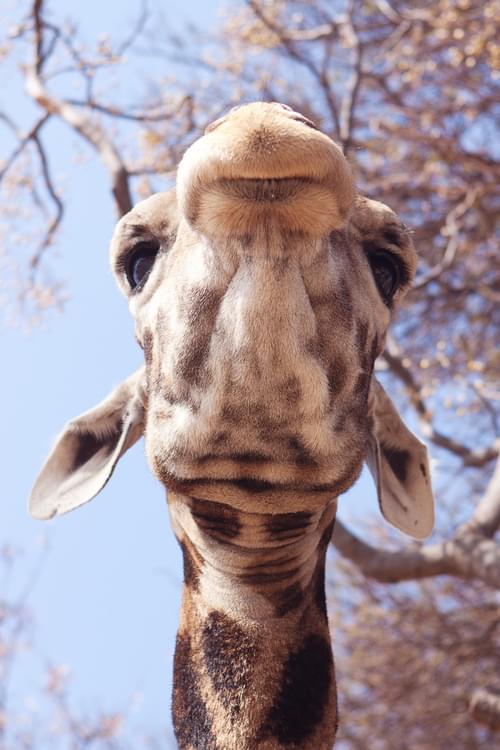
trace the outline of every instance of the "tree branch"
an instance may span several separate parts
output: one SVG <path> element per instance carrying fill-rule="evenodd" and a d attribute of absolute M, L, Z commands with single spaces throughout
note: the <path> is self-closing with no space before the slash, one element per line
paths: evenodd
<path fill-rule="evenodd" d="M 446 544 L 438 544 L 425 547 L 410 547 L 406 549 L 395 551 L 390 551 L 379 549 L 361 540 L 348 529 L 337 519 L 332 539 L 333 544 L 341 554 L 355 564 L 366 577 L 385 583 L 392 583 L 408 580 L 413 580 L 445 574 L 452 575 L 454 571 L 451 562 L 446 553 Z"/>
<path fill-rule="evenodd" d="M 129 186 L 129 175 L 120 154 L 103 129 L 83 115 L 77 108 L 65 101 L 59 99 L 48 92 L 42 76 L 42 70 L 44 59 L 41 51 L 43 47 L 43 21 L 42 16 L 43 0 L 35 0 L 33 6 L 36 46 L 35 62 L 26 71 L 26 91 L 47 113 L 56 114 L 71 127 L 75 130 L 98 152 L 110 176 L 112 191 L 119 216 L 125 214 L 132 208 L 132 202 Z"/>
<path fill-rule="evenodd" d="M 342 555 L 353 562 L 365 576 L 383 583 L 390 583 L 434 577 L 440 575 L 451 575 L 468 580 L 480 580 L 495 589 L 500 588 L 500 548 L 495 542 L 473 532 L 459 532 L 455 538 L 449 541 L 425 546 L 410 546 L 402 550 L 390 551 L 377 548 L 361 540 L 337 520 L 332 538 L 333 544 Z"/>
<path fill-rule="evenodd" d="M 484 496 L 470 519 L 460 526 L 452 540 L 431 545 L 412 545 L 400 550 L 390 551 L 377 548 L 361 540 L 338 520 L 332 538 L 333 544 L 342 555 L 353 562 L 365 576 L 386 583 L 414 580 L 441 575 L 451 575 L 465 579 L 477 579 L 496 589 L 500 587 L 500 547 L 492 538 L 500 526 L 500 457 Z"/>
<path fill-rule="evenodd" d="M 404 364 L 403 359 L 394 340 L 389 338 L 386 348 L 381 356 L 385 361 L 393 373 L 403 384 L 411 403 L 416 411 L 422 433 L 425 437 L 436 445 L 447 450 L 462 459 L 466 466 L 481 467 L 498 457 L 500 447 L 496 441 L 490 448 L 473 449 L 446 435 L 435 428 L 433 424 L 433 417 L 421 394 L 421 390 L 415 378 L 411 369 Z"/>
<path fill-rule="evenodd" d="M 19 139 L 19 143 L 18 144 L 5 163 L 0 171 L 0 182 L 17 158 L 28 144 L 36 138 L 42 128 L 50 118 L 51 114 L 47 112 L 39 119 L 25 135 L 21 135 L 13 122 L 7 116 L 0 112 L 0 119 L 7 123 Z"/>
<path fill-rule="evenodd" d="M 499 458 L 485 494 L 483 498 L 477 507 L 469 523 L 469 528 L 474 531 L 483 535 L 488 538 L 492 538 L 498 530 L 500 526 L 500 458 Z"/>
<path fill-rule="evenodd" d="M 444 229 L 449 238 L 443 255 L 440 261 L 432 268 L 428 271 L 420 275 L 414 282 L 412 286 L 413 289 L 419 289 L 425 286 L 437 278 L 446 270 L 453 265 L 459 246 L 459 234 L 461 227 L 459 220 L 463 218 L 469 209 L 473 206 L 478 194 L 477 188 L 471 188 L 466 193 L 465 197 L 455 206 L 450 211 L 446 217 Z"/>
<path fill-rule="evenodd" d="M 362 79 L 362 70 L 363 48 L 353 22 L 354 7 L 352 1 L 349 6 L 345 22 L 343 25 L 343 31 L 352 50 L 354 56 L 351 74 L 346 86 L 346 91 L 342 100 L 339 119 L 339 131 L 340 141 L 343 149 L 346 154 L 350 149 L 352 145 L 352 131 L 355 106 L 360 88 Z"/>
<path fill-rule="evenodd" d="M 43 176 L 46 188 L 56 208 L 56 212 L 48 227 L 45 238 L 40 245 L 38 250 L 31 258 L 30 264 L 33 271 L 38 267 L 44 250 L 51 244 L 55 233 L 62 220 L 64 212 L 64 206 L 55 189 L 50 172 L 48 160 L 44 149 L 38 134 L 34 134 L 33 138 L 39 157 Z"/>
<path fill-rule="evenodd" d="M 65 99 L 67 104 L 75 107 L 91 109 L 114 118 L 123 119 L 136 122 L 147 123 L 164 122 L 170 120 L 175 116 L 179 116 L 180 111 L 191 97 L 187 94 L 177 103 L 175 112 L 168 112 L 157 114 L 153 114 L 142 112 L 135 113 L 114 107 L 101 104 L 92 99 L 87 100 Z"/>
<path fill-rule="evenodd" d="M 317 69 L 313 62 L 299 51 L 291 38 L 284 32 L 282 28 L 268 18 L 257 0 L 247 0 L 248 5 L 262 24 L 276 36 L 279 42 L 288 53 L 290 57 L 306 67 L 319 84 L 324 96 L 331 114 L 335 130 L 337 134 L 340 132 L 340 124 L 337 104 L 325 73 Z"/>

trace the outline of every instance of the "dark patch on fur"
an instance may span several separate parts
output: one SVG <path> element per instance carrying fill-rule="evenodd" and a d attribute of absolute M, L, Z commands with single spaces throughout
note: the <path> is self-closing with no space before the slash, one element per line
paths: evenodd
<path fill-rule="evenodd" d="M 301 442 L 296 436 L 289 438 L 287 447 L 292 450 L 294 454 L 294 460 L 297 465 L 304 466 L 316 466 L 317 462 L 311 453 Z"/>
<path fill-rule="evenodd" d="M 257 566 L 248 569 L 238 574 L 238 578 L 244 585 L 263 586 L 277 584 L 288 580 L 300 572 L 300 568 L 298 567 L 282 570 L 271 569 L 272 564 L 261 566 Z M 287 559 L 284 563 L 288 564 L 291 560 Z M 262 566 L 262 570 L 258 569 Z"/>
<path fill-rule="evenodd" d="M 328 372 L 328 380 L 331 397 L 337 396 L 347 382 L 348 373 L 348 369 L 345 363 L 340 359 L 336 359 L 330 366 Z"/>
<path fill-rule="evenodd" d="M 367 346 L 368 332 L 368 323 L 363 321 L 364 322 L 358 322 L 356 329 L 356 345 L 357 351 L 361 353 L 362 357 L 365 354 Z"/>
<path fill-rule="evenodd" d="M 276 514 L 270 515 L 266 525 L 266 529 L 271 540 L 276 541 L 280 541 L 291 538 L 300 538 L 309 526 L 312 516 L 310 512 L 303 511 L 280 514 Z"/>
<path fill-rule="evenodd" d="M 105 437 L 97 437 L 89 432 L 75 432 L 74 435 L 77 440 L 77 449 L 73 459 L 71 470 L 78 469 L 94 457 L 99 451 L 103 451 L 103 459 L 111 454 L 115 447 L 120 435 L 120 431 L 118 430 Z"/>
<path fill-rule="evenodd" d="M 378 354 L 379 344 L 377 336 L 375 334 L 368 347 L 368 334 L 369 336 L 368 324 L 360 323 L 357 329 L 356 344 L 359 348 L 359 356 L 361 373 L 357 376 L 353 389 L 353 394 L 359 396 L 361 400 L 361 408 L 365 411 L 372 374 L 375 360 Z"/>
<path fill-rule="evenodd" d="M 184 403 L 189 399 L 187 388 L 183 387 L 177 387 L 177 391 L 174 391 L 171 386 L 163 383 L 161 383 L 161 392 L 164 399 L 170 404 Z M 154 389 L 158 391 L 158 388 Z"/>
<path fill-rule="evenodd" d="M 284 257 L 280 257 L 273 259 L 273 263 L 272 268 L 275 275 L 278 279 L 283 277 L 290 264 L 290 258 L 286 256 Z"/>
<path fill-rule="evenodd" d="M 307 637 L 300 649 L 290 654 L 283 668 L 280 690 L 260 732 L 261 736 L 275 738 L 284 745 L 298 745 L 311 735 L 323 718 L 329 695 L 332 679 L 332 658 L 330 645 L 324 637 L 313 633 Z"/>
<path fill-rule="evenodd" d="M 183 557 L 183 570 L 184 584 L 195 591 L 197 591 L 199 587 L 199 577 L 201 564 L 193 550 L 190 549 L 191 545 L 184 541 L 179 541 Z"/>
<path fill-rule="evenodd" d="M 276 617 L 282 617 L 291 612 L 301 605 L 304 600 L 305 593 L 299 583 L 295 582 L 284 589 L 281 589 L 276 592 L 273 598 L 275 606 Z"/>
<path fill-rule="evenodd" d="M 187 750 L 191 748 L 198 750 L 219 750 L 213 731 L 213 727 L 200 691 L 198 679 L 193 663 L 192 651 L 189 636 L 178 634 L 174 659 L 174 682 L 172 708 L 173 723 L 180 750 Z"/>
<path fill-rule="evenodd" d="M 144 352 L 145 362 L 148 367 L 152 364 L 153 337 L 152 332 L 147 328 L 144 333 L 142 347 Z"/>
<path fill-rule="evenodd" d="M 234 484 L 238 488 L 242 490 L 246 490 L 257 494 L 269 491 L 275 489 L 275 484 L 265 480 L 259 480 L 251 478 L 239 478 L 241 479 L 225 480 L 225 484 L 228 482 Z"/>
<path fill-rule="evenodd" d="M 346 280 L 342 278 L 339 283 L 338 288 L 338 292 L 336 296 L 335 317 L 335 325 L 343 325 L 346 329 L 352 324 L 354 315 L 353 310 L 352 293 Z"/>
<path fill-rule="evenodd" d="M 227 444 L 228 437 L 228 433 L 225 431 L 221 431 L 216 433 L 213 437 L 213 441 L 214 445 L 221 446 L 222 446 Z"/>
<path fill-rule="evenodd" d="M 311 356 L 315 359 L 317 359 L 321 364 L 323 361 L 325 350 L 325 342 L 316 335 L 315 335 L 306 342 L 305 347 L 305 351 Z"/>
<path fill-rule="evenodd" d="M 357 377 L 353 389 L 353 394 L 361 397 L 363 402 L 363 406 L 365 406 L 366 400 L 371 379 L 371 372 L 362 371 Z"/>
<path fill-rule="evenodd" d="M 223 613 L 218 611 L 212 611 L 205 622 L 202 633 L 202 644 L 206 667 L 213 686 L 223 704 L 230 713 L 234 721 L 241 710 L 242 693 L 248 688 L 253 665 L 258 651 L 257 645 L 252 637 L 247 633 L 233 620 Z"/>
<path fill-rule="evenodd" d="M 209 477 L 205 478 L 191 479 L 179 477 L 174 473 L 158 464 L 154 468 L 161 481 L 169 490 L 190 496 L 194 496 L 208 487 L 212 492 L 219 488 L 233 488 L 252 495 L 278 492 L 280 496 L 287 491 L 298 491 L 302 494 L 309 492 L 325 495 L 329 498 L 337 496 L 346 490 L 344 479 L 340 482 L 336 481 L 323 484 L 314 483 L 306 484 L 300 482 L 277 483 L 245 477 L 237 479 L 214 479 Z M 353 482 L 357 475 L 352 478 Z"/>
<path fill-rule="evenodd" d="M 243 464 L 258 463 L 269 462 L 273 457 L 256 451 L 252 452 L 248 451 L 249 452 L 233 453 L 222 453 L 214 454 L 216 453 L 207 454 L 198 458 L 197 462 L 202 465 L 219 460 L 225 460 L 239 462 Z"/>
<path fill-rule="evenodd" d="M 195 498 L 191 498 L 191 514 L 199 528 L 213 539 L 223 543 L 229 539 L 233 539 L 238 536 L 241 529 L 240 517 L 238 511 L 227 505 L 211 501 Z"/>
<path fill-rule="evenodd" d="M 265 454 L 257 452 L 247 452 L 243 453 L 236 453 L 226 457 L 242 463 L 260 463 L 270 461 L 271 457 Z"/>
<path fill-rule="evenodd" d="M 404 483 L 407 477 L 408 471 L 408 465 L 411 457 L 409 451 L 390 447 L 382 444 L 382 448 L 384 455 L 388 462 L 392 470 L 400 482 Z"/>
<path fill-rule="evenodd" d="M 203 381 L 203 368 L 208 356 L 212 331 L 214 327 L 221 300 L 221 293 L 212 289 L 199 288 L 190 290 L 180 312 L 186 314 L 186 341 L 176 364 L 176 371 L 178 375 L 192 385 L 201 385 Z"/>
<path fill-rule="evenodd" d="M 232 405 L 225 403 L 222 409 L 221 416 L 223 420 L 232 424 L 239 424 L 245 418 L 245 414 L 242 409 L 236 407 Z"/>
<path fill-rule="evenodd" d="M 419 466 L 421 472 L 424 478 L 427 479 L 427 473 L 426 468 L 424 463 L 420 463 Z"/>
<path fill-rule="evenodd" d="M 302 393 L 299 380 L 297 377 L 289 377 L 280 388 L 280 394 L 288 406 L 296 406 L 301 399 Z"/>

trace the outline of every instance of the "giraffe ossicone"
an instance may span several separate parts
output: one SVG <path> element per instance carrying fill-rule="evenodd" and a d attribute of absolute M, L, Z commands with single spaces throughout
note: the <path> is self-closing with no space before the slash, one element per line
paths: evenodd
<path fill-rule="evenodd" d="M 150 468 L 167 489 L 172 526 L 184 553 L 184 590 L 174 664 L 173 718 L 179 748 L 188 750 L 277 750 L 281 748 L 328 750 L 334 743 L 337 722 L 336 691 L 324 592 L 325 557 L 334 522 L 338 496 L 355 483 L 365 459 L 374 475 L 382 513 L 392 524 L 419 540 L 433 530 L 433 501 L 426 448 L 403 424 L 390 400 L 373 375 L 374 360 L 382 350 L 392 312 L 412 282 L 417 258 L 408 232 L 390 208 L 357 195 L 350 167 L 338 146 L 303 116 L 280 104 L 256 103 L 236 108 L 212 125 L 187 151 L 180 164 L 176 189 L 144 200 L 118 222 L 111 245 L 111 260 L 118 284 L 128 299 L 146 362 L 99 405 L 68 423 L 41 471 L 30 498 L 30 514 L 43 519 L 72 510 L 95 496 L 108 481 L 121 455 L 143 435 Z"/>

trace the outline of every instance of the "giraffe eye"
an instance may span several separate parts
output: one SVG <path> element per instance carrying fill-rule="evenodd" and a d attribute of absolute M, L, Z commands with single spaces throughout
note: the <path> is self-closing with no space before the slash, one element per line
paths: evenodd
<path fill-rule="evenodd" d="M 380 294 L 385 304 L 389 306 L 393 298 L 402 281 L 401 278 L 401 267 L 399 262 L 392 254 L 382 250 L 378 250 L 370 253 L 368 257 L 374 279 Z"/>
<path fill-rule="evenodd" d="M 140 242 L 134 248 L 128 258 L 125 270 L 128 282 L 131 288 L 134 289 L 141 287 L 146 281 L 151 271 L 158 253 L 159 247 L 158 243 L 154 242 Z"/>

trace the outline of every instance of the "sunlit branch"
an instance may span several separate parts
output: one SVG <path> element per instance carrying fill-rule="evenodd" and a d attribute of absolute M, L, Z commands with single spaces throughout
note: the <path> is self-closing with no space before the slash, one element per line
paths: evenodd
<path fill-rule="evenodd" d="M 39 52 L 43 45 L 43 23 L 41 16 L 43 5 L 42 0 L 36 0 L 33 6 L 33 12 L 35 24 L 36 55 L 34 64 L 27 69 L 26 76 L 26 88 L 29 95 L 44 109 L 49 113 L 56 114 L 83 137 L 99 153 L 111 179 L 112 190 L 119 215 L 122 215 L 130 210 L 132 206 L 127 170 L 119 152 L 103 130 L 96 123 L 92 122 L 74 106 L 50 94 L 46 87 L 41 74 L 41 69 L 44 61 Z"/>
<path fill-rule="evenodd" d="M 460 243 L 461 218 L 462 220 L 467 212 L 475 203 L 478 193 L 477 187 L 468 190 L 463 200 L 453 207 L 446 216 L 445 223 L 443 228 L 449 238 L 443 255 L 441 259 L 433 268 L 417 277 L 413 285 L 413 289 L 420 289 L 439 277 L 442 273 L 453 265 Z"/>
<path fill-rule="evenodd" d="M 343 31 L 346 36 L 353 55 L 352 71 L 346 86 L 346 91 L 342 99 L 339 117 L 339 131 L 340 141 L 346 155 L 350 149 L 353 123 L 354 112 L 357 99 L 361 87 L 362 77 L 362 70 L 363 48 L 353 22 L 354 8 L 354 4 L 350 2 L 345 21 L 343 25 Z"/>
<path fill-rule="evenodd" d="M 247 3 L 259 20 L 273 33 L 292 59 L 294 59 L 308 70 L 319 84 L 331 114 L 336 133 L 338 134 L 340 130 L 340 125 L 338 109 L 331 86 L 325 71 L 320 71 L 309 58 L 303 55 L 298 49 L 294 43 L 281 28 L 266 16 L 260 4 L 257 0 L 247 0 Z"/>
<path fill-rule="evenodd" d="M 495 589 L 500 588 L 500 549 L 496 543 L 479 534 L 461 532 L 452 540 L 431 545 L 413 546 L 394 551 L 377 548 L 363 541 L 338 520 L 331 540 L 338 551 L 357 566 L 363 575 L 384 583 L 392 583 L 434 577 L 440 575 L 451 575 L 468 580 L 481 580 Z"/>
<path fill-rule="evenodd" d="M 47 123 L 51 115 L 50 113 L 45 113 L 25 135 L 21 135 L 15 125 L 7 116 L 0 112 L 0 118 L 9 125 L 10 129 L 15 133 L 19 140 L 18 144 L 6 161 L 0 171 L 0 181 L 2 180 L 18 157 L 29 143 L 35 140 L 43 126 Z"/>
<path fill-rule="evenodd" d="M 45 151 L 38 134 L 35 134 L 33 138 L 39 157 L 42 174 L 47 191 L 51 198 L 56 210 L 55 214 L 48 227 L 45 238 L 42 241 L 37 252 L 32 257 L 30 263 L 32 269 L 36 269 L 40 262 L 43 252 L 52 242 L 55 234 L 62 220 L 64 212 L 64 206 L 56 191 L 51 175 L 49 164 Z"/>
<path fill-rule="evenodd" d="M 365 576 L 386 583 L 392 583 L 408 580 L 414 580 L 441 575 L 453 575 L 461 578 L 481 580 L 494 588 L 500 588 L 500 548 L 492 538 L 500 526 L 500 459 L 498 459 L 495 470 L 484 495 L 470 519 L 460 526 L 452 538 L 444 542 L 427 545 L 411 545 L 399 550 L 391 551 L 375 547 L 358 538 L 355 534 L 338 521 L 332 538 L 333 543 L 340 553 L 355 564 Z"/>
<path fill-rule="evenodd" d="M 143 31 L 149 18 L 149 9 L 148 0 L 142 0 L 140 12 L 134 25 L 129 35 L 118 45 L 117 54 L 120 56 L 124 55 L 127 50 L 132 46 Z"/>
<path fill-rule="evenodd" d="M 143 112 L 139 113 L 135 113 L 123 109 L 101 104 L 92 99 L 86 100 L 78 100 L 69 98 L 65 100 L 67 104 L 80 108 L 86 108 L 97 111 L 108 116 L 115 118 L 144 123 L 165 122 L 170 120 L 175 116 L 179 117 L 180 111 L 191 97 L 185 96 L 176 106 L 175 112 L 170 111 L 168 112 L 153 114 Z"/>
<path fill-rule="evenodd" d="M 425 437 L 436 445 L 448 451 L 461 458 L 466 466 L 480 467 L 495 459 L 498 455 L 499 447 L 496 443 L 489 447 L 481 449 L 473 449 L 444 434 L 433 425 L 433 416 L 423 398 L 421 390 L 411 368 L 406 365 L 393 339 L 389 339 L 386 348 L 381 356 L 385 361 L 394 375 L 402 382 L 412 405 L 416 411 L 422 433 Z"/>
<path fill-rule="evenodd" d="M 482 499 L 478 505 L 469 523 L 469 528 L 482 534 L 486 537 L 493 537 L 500 527 L 500 458 L 499 458 L 487 489 Z"/>

